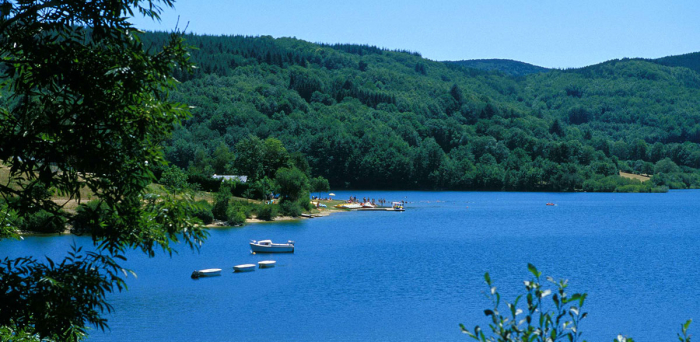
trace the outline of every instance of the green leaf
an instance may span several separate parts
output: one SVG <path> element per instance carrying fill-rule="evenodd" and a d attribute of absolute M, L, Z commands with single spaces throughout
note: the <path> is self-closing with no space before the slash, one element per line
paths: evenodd
<path fill-rule="evenodd" d="M 533 264 L 529 263 L 528 264 L 528 270 L 537 278 L 539 278 L 541 276 L 541 272 L 539 272 L 535 266 Z"/>

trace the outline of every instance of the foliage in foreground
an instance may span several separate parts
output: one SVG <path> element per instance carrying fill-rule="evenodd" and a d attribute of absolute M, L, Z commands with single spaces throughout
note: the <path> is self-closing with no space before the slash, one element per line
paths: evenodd
<path fill-rule="evenodd" d="M 581 311 L 588 294 L 573 293 L 569 295 L 566 291 L 568 287 L 568 280 L 556 280 L 550 277 L 546 277 L 546 281 L 542 281 L 542 274 L 533 264 L 528 264 L 528 269 L 533 276 L 531 280 L 524 282 L 526 294 L 517 296 L 513 302 L 505 302 L 506 310 L 502 311 L 501 296 L 492 282 L 488 272 L 484 276 L 488 289 L 487 295 L 493 306 L 483 311 L 485 315 L 491 319 L 487 330 L 477 325 L 471 330 L 460 324 L 461 331 L 473 339 L 482 342 L 549 342 L 566 341 L 573 342 L 581 340 L 582 332 L 579 328 L 580 322 L 587 317 L 588 313 Z M 692 320 L 688 320 L 681 328 L 678 338 L 681 342 L 690 342 L 690 336 L 687 332 Z M 633 339 L 619 335 L 615 342 L 633 342 Z M 525 300 L 525 307 L 522 306 L 521 300 Z"/>
<path fill-rule="evenodd" d="M 32 230 L 42 227 L 51 231 L 63 228 L 63 221 L 74 218 L 53 197 L 60 196 L 68 201 L 81 199 L 81 189 L 87 189 L 98 201 L 80 209 L 76 233 L 90 234 L 94 243 L 94 253 L 74 248 L 63 261 L 39 260 L 31 257 L 5 258 L 0 262 L 0 334 L 31 338 L 76 341 L 84 338 L 89 327 L 108 328 L 103 314 L 112 310 L 105 295 L 124 288 L 123 278 L 127 273 L 119 264 L 129 249 L 139 249 L 153 257 L 157 249 L 172 253 L 172 244 L 182 240 L 188 248 L 197 249 L 208 234 L 194 217 L 192 194 L 174 194 L 183 184 L 182 174 L 177 171 L 166 173 L 167 191 L 159 195 L 149 194 L 147 186 L 155 181 L 153 170 L 165 163 L 161 148 L 174 126 L 189 116 L 188 107 L 170 101 L 168 97 L 177 82 L 172 76 L 175 68 L 186 73 L 192 67 L 181 32 L 168 33 L 158 49 L 145 50 L 141 34 L 128 20 L 136 13 L 157 20 L 162 6 L 173 7 L 174 0 L 97 0 L 87 3 L 77 0 L 39 1 L 1 1 L 0 10 L 0 161 L 9 171 L 0 186 L 0 238 L 17 237 L 17 231 L 25 226 Z"/>
<path fill-rule="evenodd" d="M 48 258 L 42 263 L 31 257 L 14 259 L 4 258 L 0 263 L 0 286 L 3 290 L 0 314 L 0 321 L 7 325 L 13 325 L 42 337 L 50 337 L 68 341 L 79 340 L 86 336 L 86 323 L 102 329 L 107 327 L 107 320 L 101 316 L 103 312 L 112 312 L 112 307 L 106 300 L 106 295 L 116 289 L 121 291 L 125 286 L 123 270 L 111 256 L 93 252 L 83 252 L 81 248 L 73 246 L 67 257 L 59 264 Z"/>

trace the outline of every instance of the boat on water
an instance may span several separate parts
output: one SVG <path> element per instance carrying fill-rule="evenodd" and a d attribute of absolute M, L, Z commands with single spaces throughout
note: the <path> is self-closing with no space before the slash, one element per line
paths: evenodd
<path fill-rule="evenodd" d="M 549 202 L 551 203 L 546 203 L 547 206 L 556 206 L 556 204 L 554 203 Z"/>
<path fill-rule="evenodd" d="M 374 208 L 377 207 L 370 202 L 367 202 L 363 204 L 362 203 L 362 208 Z"/>
<path fill-rule="evenodd" d="M 349 203 L 347 204 L 342 204 L 336 205 L 336 208 L 345 209 L 357 209 L 362 208 L 362 204 L 356 203 Z"/>
<path fill-rule="evenodd" d="M 264 260 L 266 261 L 262 261 L 258 262 L 258 267 L 262 269 L 263 268 L 270 268 L 275 267 L 276 263 L 276 261 L 272 260 Z"/>
<path fill-rule="evenodd" d="M 233 266 L 234 272 L 247 272 L 254 271 L 256 267 L 256 265 L 254 264 L 244 264 L 240 265 Z"/>
<path fill-rule="evenodd" d="M 270 240 L 262 240 L 258 241 L 254 240 L 251 240 L 250 245 L 252 252 L 261 253 L 294 253 L 294 241 L 288 240 L 287 243 L 274 243 Z"/>
<path fill-rule="evenodd" d="M 392 202 L 392 210 L 395 211 L 405 211 L 404 207 L 402 202 Z"/>
<path fill-rule="evenodd" d="M 190 276 L 194 279 L 202 277 L 220 276 L 221 272 L 221 269 L 215 268 L 217 269 L 211 269 L 195 270 Z"/>

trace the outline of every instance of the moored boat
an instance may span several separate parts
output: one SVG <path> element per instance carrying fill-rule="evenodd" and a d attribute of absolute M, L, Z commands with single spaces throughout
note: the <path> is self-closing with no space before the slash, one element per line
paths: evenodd
<path fill-rule="evenodd" d="M 254 264 L 244 264 L 240 265 L 233 266 L 234 272 L 247 272 L 254 271 L 256 267 L 256 265 Z"/>
<path fill-rule="evenodd" d="M 276 261 L 272 260 L 264 260 L 266 261 L 262 261 L 258 262 L 258 267 L 262 269 L 263 268 L 270 268 L 275 267 L 276 263 Z"/>
<path fill-rule="evenodd" d="M 221 272 L 221 269 L 216 268 L 218 269 L 211 269 L 195 270 L 191 275 L 191 277 L 195 279 L 197 278 L 204 277 L 219 276 Z"/>
<path fill-rule="evenodd" d="M 342 204 L 336 205 L 336 208 L 345 209 L 357 209 L 362 208 L 362 205 L 358 203 L 349 203 L 347 204 Z"/>
<path fill-rule="evenodd" d="M 251 240 L 250 244 L 252 252 L 261 253 L 294 253 L 294 241 L 289 240 L 287 243 L 274 243 L 270 240 L 262 240 L 258 241 L 254 240 Z"/>

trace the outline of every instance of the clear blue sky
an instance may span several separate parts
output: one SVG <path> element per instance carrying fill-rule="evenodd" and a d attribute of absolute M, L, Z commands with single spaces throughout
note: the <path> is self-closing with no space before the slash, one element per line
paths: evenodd
<path fill-rule="evenodd" d="M 583 0 L 575 1 L 557 0 L 463 0 L 459 1 L 373 0 L 340 1 L 326 0 L 177 0 L 174 10 L 164 10 L 161 24 L 135 17 L 133 21 L 141 29 L 168 31 L 174 28 L 179 14 L 181 27 L 189 21 L 188 32 L 217 35 L 270 35 L 274 37 L 294 37 L 312 42 L 369 44 L 392 49 L 402 49 L 421 52 L 424 57 L 434 60 L 453 60 L 495 58 L 512 59 L 547 67 L 565 68 L 589 65 L 616 58 L 631 57 L 654 58 L 700 51 L 700 0 L 659 1 L 637 0 Z"/>

